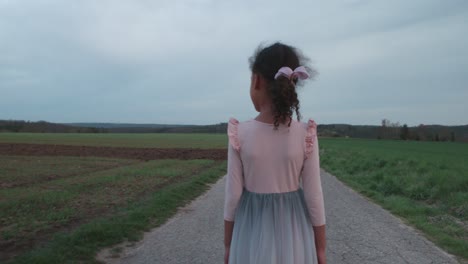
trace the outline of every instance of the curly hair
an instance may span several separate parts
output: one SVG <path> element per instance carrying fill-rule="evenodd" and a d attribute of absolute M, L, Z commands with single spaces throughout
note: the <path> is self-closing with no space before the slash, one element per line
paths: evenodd
<path fill-rule="evenodd" d="M 289 127 L 291 123 L 293 114 L 295 113 L 299 122 L 301 117 L 299 110 L 300 104 L 296 90 L 296 86 L 302 82 L 297 79 L 289 80 L 286 76 L 281 76 L 276 79 L 274 77 L 280 68 L 285 66 L 294 69 L 300 66 L 305 66 L 312 78 L 317 72 L 306 64 L 310 61 L 301 52 L 293 47 L 278 42 L 266 47 L 259 46 L 253 55 L 249 59 L 250 68 L 253 73 L 260 74 L 267 82 L 267 86 L 268 92 L 272 100 L 272 110 L 274 114 L 274 129 L 278 129 L 280 123 L 288 122 Z"/>

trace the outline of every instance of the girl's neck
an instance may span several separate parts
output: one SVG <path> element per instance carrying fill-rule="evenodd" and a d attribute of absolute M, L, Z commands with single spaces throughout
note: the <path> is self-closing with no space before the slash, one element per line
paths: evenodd
<path fill-rule="evenodd" d="M 274 122 L 274 114 L 272 110 L 272 105 L 271 100 L 268 100 L 264 99 L 263 102 L 261 102 L 257 110 L 258 110 L 259 113 L 255 120 L 265 123 L 273 124 Z"/>
<path fill-rule="evenodd" d="M 270 124 L 274 124 L 275 118 L 275 117 L 272 111 L 261 111 L 257 117 L 254 119 L 261 122 Z M 290 121 L 288 120 L 287 120 L 286 124 Z"/>
<path fill-rule="evenodd" d="M 265 123 L 273 124 L 275 119 L 273 114 L 270 110 L 270 112 L 260 112 L 258 116 L 254 119 L 256 120 Z"/>

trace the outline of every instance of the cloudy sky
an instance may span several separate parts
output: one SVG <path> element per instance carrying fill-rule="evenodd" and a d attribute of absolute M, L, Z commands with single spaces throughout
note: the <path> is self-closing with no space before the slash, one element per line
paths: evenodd
<path fill-rule="evenodd" d="M 225 122 L 232 116 L 242 121 L 257 116 L 249 97 L 250 74 L 247 60 L 259 44 L 280 41 L 297 47 L 310 58 L 319 75 L 299 90 L 303 118 L 314 118 L 318 124 L 338 123 L 379 125 L 383 118 L 410 125 L 427 124 L 459 125 L 468 123 L 468 0 L 399 0 L 265 1 L 165 0 L 155 1 L 79 0 L 0 0 L 0 119 L 43 120 L 54 122 L 112 122 L 190 124 L 209 124 Z"/>

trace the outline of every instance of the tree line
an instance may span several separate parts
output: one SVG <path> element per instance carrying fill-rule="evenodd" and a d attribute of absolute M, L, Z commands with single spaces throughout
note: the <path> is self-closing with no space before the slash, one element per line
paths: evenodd
<path fill-rule="evenodd" d="M 384 139 L 425 141 L 451 141 L 468 142 L 468 125 L 456 126 L 428 125 L 421 124 L 417 126 L 410 127 L 406 124 L 401 125 L 399 122 L 392 122 L 387 119 L 383 119 L 380 126 L 368 125 L 328 124 L 318 124 L 318 136 L 331 137 L 342 137 L 361 138 Z M 45 133 L 226 133 L 227 127 L 227 123 L 221 123 L 210 125 L 143 125 L 92 123 L 74 124 L 61 124 L 42 121 L 35 122 L 19 120 L 0 120 L 0 132 L 22 132 Z"/>
<path fill-rule="evenodd" d="M 137 125 L 128 126 L 116 124 L 86 123 L 82 125 L 78 124 L 73 125 L 54 123 L 43 121 L 31 122 L 33 121 L 15 120 L 0 120 L 0 132 L 18 132 L 41 133 L 225 133 L 227 129 L 227 123 L 221 123 L 213 125 L 158 125 L 155 127 L 151 126 Z"/>
<path fill-rule="evenodd" d="M 381 125 L 378 138 L 381 139 L 394 139 L 424 141 L 457 141 L 458 136 L 460 141 L 466 140 L 467 134 L 466 130 L 467 126 L 451 126 L 429 125 L 419 124 L 418 126 L 410 127 L 406 124 L 400 125 L 399 122 L 392 123 L 389 119 L 382 119 Z"/>

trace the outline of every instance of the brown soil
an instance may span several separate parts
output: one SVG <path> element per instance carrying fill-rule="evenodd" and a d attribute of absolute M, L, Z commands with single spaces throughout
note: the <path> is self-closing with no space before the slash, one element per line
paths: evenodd
<path fill-rule="evenodd" d="M 227 158 L 227 149 L 204 149 L 182 148 L 171 149 L 151 148 L 138 148 L 116 147 L 105 147 L 83 146 L 61 145 L 35 144 L 13 143 L 0 143 L 0 155 L 14 155 L 37 156 L 83 156 L 106 157 L 144 160 L 167 159 L 180 159 L 184 160 L 195 159 L 201 159 L 224 160 Z"/>

